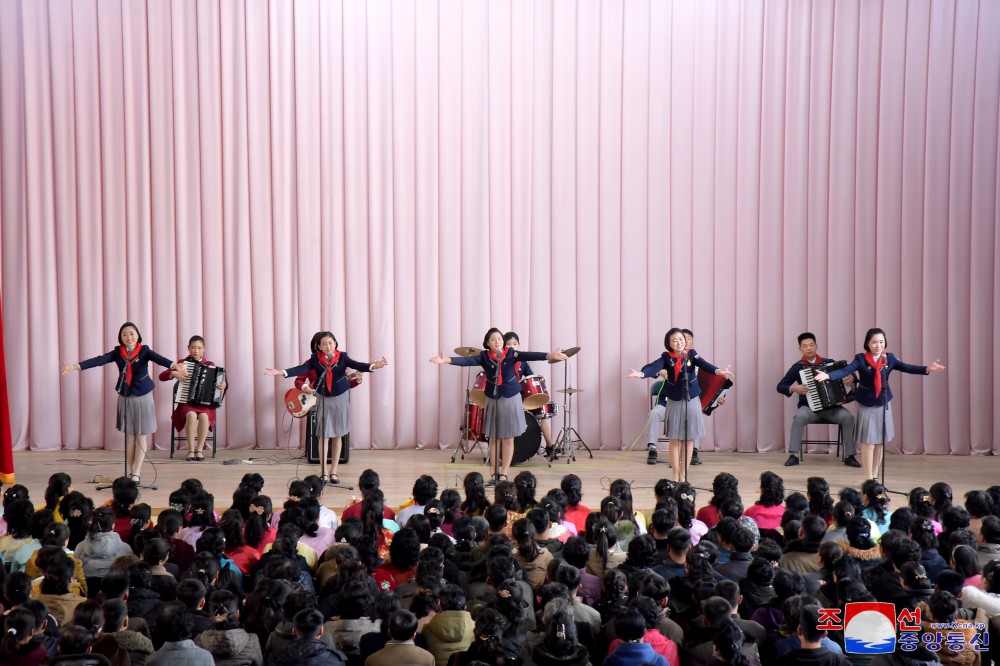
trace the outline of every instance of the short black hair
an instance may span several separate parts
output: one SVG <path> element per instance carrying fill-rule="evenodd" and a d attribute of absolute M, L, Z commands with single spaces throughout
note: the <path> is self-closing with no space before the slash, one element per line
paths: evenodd
<path fill-rule="evenodd" d="M 413 499 L 416 504 L 423 506 L 430 500 L 436 498 L 438 491 L 438 484 L 434 478 L 425 474 L 417 478 L 412 488 Z"/>
<path fill-rule="evenodd" d="M 296 635 L 299 640 L 309 640 L 316 637 L 319 633 L 324 621 L 323 614 L 314 608 L 300 610 L 293 618 L 293 622 Z"/>
<path fill-rule="evenodd" d="M 729 580 L 718 581 L 714 589 L 713 595 L 725 599 L 734 608 L 738 605 L 739 601 L 740 593 L 739 585 L 735 581 Z"/>
<path fill-rule="evenodd" d="M 617 637 L 624 641 L 636 641 L 642 638 L 645 634 L 647 629 L 645 620 L 642 614 L 638 609 L 631 607 L 624 607 L 615 616 L 615 629 Z"/>
<path fill-rule="evenodd" d="M 104 625 L 103 629 L 104 633 L 114 633 L 121 630 L 128 615 L 128 611 L 127 604 L 121 599 L 114 598 L 106 601 L 101 606 L 104 616 Z"/>
<path fill-rule="evenodd" d="M 995 545 L 1000 544 L 1000 517 L 991 515 L 984 518 L 981 523 L 980 533 L 983 538 L 985 543 Z"/>
<path fill-rule="evenodd" d="M 964 585 L 965 577 L 953 570 L 949 569 L 944 569 L 938 573 L 935 579 L 935 585 L 938 590 L 950 592 L 953 596 L 960 594 Z"/>
<path fill-rule="evenodd" d="M 807 515 L 802 523 L 802 529 L 805 540 L 811 543 L 817 543 L 822 540 L 826 532 L 826 523 L 824 519 L 816 515 Z"/>
<path fill-rule="evenodd" d="M 819 641 L 826 635 L 826 631 L 818 628 L 820 615 L 819 606 L 809 604 L 801 607 L 799 614 L 799 628 L 805 640 L 812 642 Z"/>
<path fill-rule="evenodd" d="M 753 548 L 753 535 L 749 529 L 739 526 L 732 534 L 729 541 L 732 546 L 734 551 L 738 553 L 749 553 Z"/>
<path fill-rule="evenodd" d="M 972 490 L 966 493 L 964 505 L 971 517 L 981 518 L 992 514 L 994 508 L 992 498 L 986 491 L 980 490 Z"/>
<path fill-rule="evenodd" d="M 654 572 L 643 576 L 636 594 L 651 598 L 659 605 L 669 596 L 671 588 L 669 582 L 662 576 Z"/>
<path fill-rule="evenodd" d="M 691 533 L 683 527 L 674 527 L 667 532 L 667 542 L 670 550 L 675 553 L 679 554 L 691 547 L 692 543 Z"/>
<path fill-rule="evenodd" d="M 807 332 L 800 333 L 797 337 L 797 341 L 800 346 L 806 339 L 811 339 L 816 343 L 816 336 L 812 332 L 806 331 Z"/>
<path fill-rule="evenodd" d="M 576 536 L 568 539 L 565 543 L 562 550 L 562 556 L 566 563 L 579 569 L 585 567 L 589 557 L 590 551 L 590 546 L 583 537 Z"/>
<path fill-rule="evenodd" d="M 193 619 L 184 603 L 177 601 L 165 603 L 157 614 L 155 625 L 162 639 L 166 642 L 176 642 L 190 639 L 194 630 Z"/>
<path fill-rule="evenodd" d="M 733 608 L 729 601 L 722 597 L 718 596 L 711 596 L 701 601 L 703 619 L 707 626 L 716 627 L 720 626 L 723 622 L 731 618 Z"/>
<path fill-rule="evenodd" d="M 499 532 L 505 527 L 507 519 L 507 509 L 502 505 L 497 503 L 489 506 L 484 513 L 484 517 L 488 524 L 491 532 Z"/>
<path fill-rule="evenodd" d="M 390 639 L 398 641 L 407 641 L 414 637 L 418 626 L 418 621 L 415 615 L 411 612 L 404 609 L 395 611 L 390 617 L 388 624 L 388 632 Z"/>
<path fill-rule="evenodd" d="M 954 595 L 947 591 L 939 590 L 932 593 L 928 601 L 928 606 L 934 620 L 940 623 L 949 622 L 955 619 L 958 609 L 958 603 Z"/>
<path fill-rule="evenodd" d="M 464 591 L 460 586 L 452 584 L 446 584 L 441 590 L 440 597 L 441 611 L 447 611 L 451 610 L 460 611 L 465 610 L 466 602 L 466 596 Z"/>
<path fill-rule="evenodd" d="M 86 653 L 91 647 L 94 641 L 94 636 L 92 632 L 86 628 L 74 624 L 70 624 L 59 627 L 59 654 L 64 655 L 80 655 Z"/>
<path fill-rule="evenodd" d="M 651 517 L 651 524 L 654 530 L 659 534 L 666 534 L 674 527 L 677 521 L 677 506 L 675 501 L 671 498 L 666 498 L 665 503 L 653 513 Z"/>
<path fill-rule="evenodd" d="M 200 602 L 205 600 L 207 592 L 205 585 L 199 580 L 195 578 L 187 578 L 178 584 L 176 592 L 176 598 L 180 602 L 187 608 L 191 610 L 196 610 Z"/>

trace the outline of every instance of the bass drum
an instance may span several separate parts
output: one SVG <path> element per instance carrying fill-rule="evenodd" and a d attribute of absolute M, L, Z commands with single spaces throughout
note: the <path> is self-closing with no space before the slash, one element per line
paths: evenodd
<path fill-rule="evenodd" d="M 528 418 L 526 413 L 526 420 L 527 428 L 524 433 L 514 439 L 514 451 L 512 457 L 511 464 L 519 464 L 527 461 L 539 451 L 542 439 L 540 426 L 534 418 Z"/>

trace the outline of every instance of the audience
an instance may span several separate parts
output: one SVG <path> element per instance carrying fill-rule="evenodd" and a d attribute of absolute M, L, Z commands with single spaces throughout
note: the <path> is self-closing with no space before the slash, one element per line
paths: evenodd
<path fill-rule="evenodd" d="M 890 512 L 884 487 L 870 479 L 858 490 L 844 487 L 835 503 L 825 478 L 809 477 L 807 495 L 785 493 L 784 480 L 772 471 L 760 475 L 759 500 L 744 512 L 735 475 L 724 472 L 715 477 L 709 502 L 699 508 L 691 484 L 660 481 L 649 496 L 618 478 L 595 512 L 583 505 L 584 481 L 571 473 L 546 492 L 529 471 L 496 486 L 491 504 L 481 473 L 468 474 L 461 490 L 443 489 L 427 474 L 413 481 L 413 498 L 396 512 L 386 504 L 377 473 L 367 469 L 361 476 L 362 498 L 338 514 L 327 506 L 316 478 L 293 483 L 276 521 L 260 475 L 247 475 L 232 495 L 234 504 L 217 517 L 213 495 L 195 478 L 170 494 L 170 507 L 159 511 L 141 502 L 134 482 L 116 480 L 111 504 L 97 508 L 64 474 L 46 489 L 45 508 L 36 511 L 26 486 L 12 486 L 3 494 L 7 534 L 0 538 L 0 551 L 9 567 L 3 586 L 4 635 L 0 642 L 0 664 L 33 666 L 47 663 L 92 666 L 226 665 L 462 666 L 478 662 L 503 666 L 670 665 L 844 664 L 844 632 L 820 630 L 819 609 L 875 600 L 920 613 L 927 632 L 931 623 L 971 621 L 1000 626 L 1000 487 L 966 493 L 964 506 L 955 506 L 947 483 L 913 488 L 904 507 Z M 918 647 L 907 659 L 968 664 L 977 640 L 972 630 L 962 633 L 964 653 Z M 892 654 L 871 661 L 872 666 L 904 662 Z"/>

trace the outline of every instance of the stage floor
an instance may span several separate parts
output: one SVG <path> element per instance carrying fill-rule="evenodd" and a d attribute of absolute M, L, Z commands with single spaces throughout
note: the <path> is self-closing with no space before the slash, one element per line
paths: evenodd
<path fill-rule="evenodd" d="M 183 453 L 171 460 L 166 451 L 155 451 L 143 467 L 143 483 L 155 483 L 159 490 L 143 490 L 139 499 L 157 509 L 168 506 L 168 495 L 186 478 L 198 478 L 215 497 L 218 510 L 229 507 L 231 495 L 243 473 L 259 472 L 266 480 L 264 491 L 278 507 L 284 500 L 288 482 L 318 471 L 318 465 L 308 465 L 304 458 L 292 458 L 295 451 L 227 450 L 201 463 L 183 461 Z M 632 482 L 635 507 L 648 510 L 654 503 L 652 489 L 657 479 L 671 476 L 667 464 L 647 465 L 645 449 L 630 452 L 596 451 L 592 460 L 584 449 L 570 465 L 560 459 L 550 467 L 538 456 L 512 468 L 511 478 L 522 469 L 529 469 L 539 478 L 539 495 L 557 485 L 564 474 L 575 473 L 583 480 L 584 505 L 597 505 L 613 479 L 622 478 Z M 861 486 L 860 470 L 845 466 L 833 454 L 809 453 L 801 465 L 784 468 L 785 453 L 702 453 L 703 465 L 690 467 L 689 478 L 696 487 L 709 489 L 714 475 L 725 470 L 738 476 L 744 503 L 748 506 L 757 500 L 759 473 L 772 469 L 785 479 L 786 492 L 805 491 L 808 476 L 824 476 L 835 494 L 843 485 Z M 388 505 L 396 507 L 409 498 L 414 478 L 427 473 L 437 480 L 441 489 L 461 486 L 461 479 L 470 471 L 488 472 L 481 454 L 471 453 L 451 464 L 452 450 L 352 450 L 349 464 L 339 466 L 342 483 L 354 485 L 360 472 L 369 467 L 379 472 Z M 942 480 L 952 485 L 957 504 L 968 490 L 984 489 L 1000 480 L 1000 457 L 892 455 L 887 458 L 886 483 L 891 490 L 906 491 Z M 92 481 L 99 476 L 115 477 L 123 472 L 121 451 L 92 451 L 66 450 L 55 452 L 16 452 L 15 459 L 17 481 L 27 486 L 35 502 L 41 501 L 48 476 L 61 470 L 71 474 L 76 489 L 102 502 L 110 497 L 110 490 L 97 491 Z M 328 486 L 323 504 L 339 509 L 359 494 L 356 490 Z M 699 490 L 697 503 L 700 507 L 708 501 L 711 493 Z M 892 507 L 905 506 L 905 497 L 892 496 Z M 254 458 L 253 464 L 222 464 L 227 460 L 244 460 Z"/>

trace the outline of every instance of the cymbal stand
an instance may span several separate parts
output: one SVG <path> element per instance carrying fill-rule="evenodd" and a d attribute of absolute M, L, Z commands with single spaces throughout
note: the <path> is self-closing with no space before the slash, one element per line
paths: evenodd
<path fill-rule="evenodd" d="M 462 435 L 455 449 L 451 458 L 451 462 L 453 465 L 460 450 L 462 453 L 462 459 L 465 460 L 465 455 L 472 452 L 476 445 L 468 446 L 470 441 L 477 441 L 469 439 L 470 423 L 470 411 L 467 406 L 471 403 L 471 385 L 472 367 L 466 368 L 467 384 L 465 394 L 465 403 L 463 406 L 463 420 L 460 429 Z M 484 455 L 484 462 L 488 459 Z"/>
<path fill-rule="evenodd" d="M 574 449 L 574 443 L 578 443 L 589 452 L 590 458 L 594 457 L 592 452 L 572 424 L 572 397 L 577 391 L 569 386 L 568 377 L 568 359 L 564 362 L 564 379 L 563 426 L 558 437 L 553 445 L 553 453 L 549 460 L 550 462 L 556 459 L 561 453 L 566 456 L 567 464 L 576 460 Z"/>

